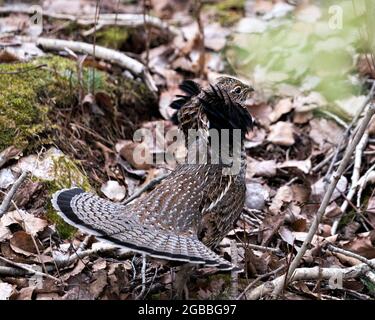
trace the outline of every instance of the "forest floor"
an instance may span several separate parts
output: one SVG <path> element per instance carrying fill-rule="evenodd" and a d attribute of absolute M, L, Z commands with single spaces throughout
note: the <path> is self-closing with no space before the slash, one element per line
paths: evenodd
<path fill-rule="evenodd" d="M 132 1 L 47 0 L 37 2 L 40 7 L 2 3 L 0 7 L 0 299 L 171 299 L 177 267 L 124 250 L 105 245 L 67 225 L 55 213 L 50 202 L 52 194 L 58 190 L 76 185 L 114 201 L 123 201 L 173 169 L 174 164 L 140 165 L 133 160 L 133 151 L 140 144 L 132 140 L 134 132 L 141 128 L 149 129 L 155 137 L 161 134 L 159 128 L 176 129 L 170 120 L 175 111 L 169 107 L 176 94 L 181 94 L 178 85 L 185 79 L 193 79 L 204 86 L 222 74 L 234 75 L 253 83 L 258 95 L 249 110 L 256 120 L 254 130 L 247 134 L 245 143 L 248 163 L 246 178 L 247 187 L 246 204 L 240 218 L 216 251 L 226 259 L 234 261 L 244 270 L 239 273 L 219 272 L 214 268 L 198 268 L 188 283 L 189 299 L 266 299 L 272 297 L 287 299 L 375 299 L 375 167 L 375 122 L 371 117 L 375 75 L 372 57 L 345 28 L 337 35 L 325 25 L 327 8 L 321 8 L 313 1 L 303 1 L 298 6 L 287 1 L 205 1 Z M 147 150 L 154 155 L 161 154 L 159 148 L 151 142 Z M 293 276 L 286 281 L 281 277 L 292 269 Z M 349 25 L 355 29 L 356 18 L 353 13 Z M 351 1 L 339 1 L 345 7 Z M 333 56 L 330 48 L 338 49 Z"/>

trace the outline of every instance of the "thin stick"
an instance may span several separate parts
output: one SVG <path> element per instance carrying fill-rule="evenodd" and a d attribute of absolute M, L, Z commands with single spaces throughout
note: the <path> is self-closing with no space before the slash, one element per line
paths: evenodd
<path fill-rule="evenodd" d="M 238 295 L 238 271 L 236 270 L 232 270 L 231 273 L 231 291 L 230 296 L 231 294 L 231 300 L 235 300 Z M 231 261 L 234 266 L 237 266 L 238 264 L 238 255 L 237 244 L 235 240 L 231 240 L 231 245 L 230 243 L 231 251 Z"/>
<path fill-rule="evenodd" d="M 49 278 L 55 281 L 61 282 L 61 280 L 57 278 L 46 273 L 40 272 L 33 269 L 22 264 L 17 263 L 0 256 L 0 260 L 6 263 L 29 272 L 32 274 L 38 275 L 44 277 Z"/>
<path fill-rule="evenodd" d="M 358 186 L 358 182 L 360 175 L 360 171 L 362 162 L 362 158 L 363 152 L 367 144 L 369 135 L 367 130 L 363 136 L 358 145 L 356 146 L 355 153 L 354 167 L 352 175 L 351 184 L 349 191 L 345 199 L 340 208 L 341 209 L 341 213 L 334 221 L 332 225 L 331 234 L 334 235 L 337 233 L 337 229 L 342 218 L 344 216 L 349 204 L 356 192 Z"/>
<path fill-rule="evenodd" d="M 240 300 L 253 286 L 261 280 L 268 277 L 273 275 L 279 272 L 285 268 L 285 266 L 280 266 L 280 267 L 274 270 L 267 273 L 263 274 L 259 276 L 248 285 L 244 290 L 236 299 L 236 300 Z"/>
<path fill-rule="evenodd" d="M 301 268 L 295 269 L 292 277 L 289 281 L 312 280 L 319 280 L 350 279 L 358 277 L 363 275 L 367 275 L 371 269 L 366 263 L 362 263 L 352 267 L 346 268 L 323 268 L 319 267 L 307 268 Z M 268 295 L 274 292 L 278 287 L 283 286 L 285 276 L 283 275 L 278 277 L 272 281 L 266 282 L 260 286 L 251 291 L 248 297 L 249 300 L 255 300 L 260 298 L 260 297 Z M 375 259 L 372 259 L 371 262 L 375 264 Z"/>
<path fill-rule="evenodd" d="M 48 65 L 46 64 L 41 64 L 39 65 L 30 67 L 21 69 L 14 71 L 4 72 L 0 72 L 0 74 L 7 75 L 12 75 L 24 73 L 45 67 Z"/>
<path fill-rule="evenodd" d="M 141 299 L 146 290 L 146 255 L 144 254 L 142 254 L 142 267 L 141 271 L 142 281 L 142 288 L 140 293 L 136 298 L 136 300 Z"/>
<path fill-rule="evenodd" d="M 8 210 L 10 206 L 12 200 L 15 194 L 21 185 L 27 177 L 28 176 L 28 172 L 24 171 L 21 175 L 16 181 L 13 185 L 8 193 L 5 197 L 0 207 L 0 217 L 5 214 Z"/>
<path fill-rule="evenodd" d="M 375 270 L 375 263 L 374 259 L 372 260 L 370 260 L 360 255 L 347 250 L 333 246 L 332 244 L 328 244 L 327 249 L 333 252 L 339 253 L 356 259 L 366 264 Z"/>
<path fill-rule="evenodd" d="M 365 109 L 366 107 L 370 102 L 373 96 L 375 88 L 375 82 L 373 82 L 372 85 L 371 89 L 366 99 L 362 105 L 359 109 L 350 123 L 347 127 L 344 133 L 339 142 L 326 174 L 324 179 L 325 181 L 329 181 L 330 180 L 331 172 L 333 171 L 334 165 L 336 162 L 341 149 L 344 144 L 344 143 L 349 136 L 351 130 L 358 121 L 361 115 Z"/>
<path fill-rule="evenodd" d="M 85 53 L 86 54 L 93 55 L 95 54 L 95 58 L 102 59 L 113 63 L 119 66 L 128 70 L 136 76 L 141 77 L 152 92 L 157 92 L 158 90 L 153 79 L 150 74 L 142 63 L 128 56 L 121 52 L 101 46 L 95 46 L 95 53 L 94 52 L 92 44 L 87 43 L 83 42 L 64 40 L 44 38 L 39 38 L 36 40 L 36 44 L 48 50 L 57 50 L 62 51 L 67 48 L 75 52 Z"/>
<path fill-rule="evenodd" d="M 364 118 L 362 120 L 358 130 L 345 152 L 344 156 L 341 163 L 337 170 L 334 174 L 325 194 L 321 204 L 318 210 L 314 220 L 310 228 L 305 240 L 302 245 L 300 249 L 291 263 L 289 270 L 283 277 L 283 281 L 278 284 L 273 291 L 273 295 L 277 296 L 282 292 L 284 280 L 286 284 L 287 284 L 300 262 L 312 240 L 318 228 L 321 219 L 330 201 L 332 195 L 335 189 L 340 178 L 345 170 L 354 150 L 364 134 L 370 121 L 375 112 L 375 106 L 372 102 L 369 106 Z"/>

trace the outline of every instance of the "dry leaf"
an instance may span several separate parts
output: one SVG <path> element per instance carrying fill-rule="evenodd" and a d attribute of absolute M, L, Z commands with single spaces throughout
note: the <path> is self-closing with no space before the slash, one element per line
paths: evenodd
<path fill-rule="evenodd" d="M 119 182 L 112 180 L 108 181 L 102 185 L 101 189 L 100 189 L 107 198 L 114 201 L 120 201 L 124 199 L 126 195 L 126 188 L 118 183 Z"/>
<path fill-rule="evenodd" d="M 276 214 L 280 213 L 280 210 L 284 203 L 290 203 L 293 199 L 293 194 L 292 190 L 290 186 L 282 186 L 282 187 L 278 189 L 276 194 L 272 201 L 272 202 L 269 208 L 270 212 Z"/>
<path fill-rule="evenodd" d="M 25 228 L 25 232 L 35 235 L 39 232 L 44 230 L 48 225 L 48 221 L 35 217 L 31 214 L 30 214 L 23 210 L 14 210 L 6 214 L 0 219 L 1 223 L 4 227 L 8 227 L 12 224 L 18 224 Z"/>
<path fill-rule="evenodd" d="M 283 163 L 278 165 L 279 168 L 286 168 L 295 167 L 297 168 L 306 174 L 307 174 L 310 172 L 311 168 L 311 160 L 309 159 L 301 161 L 297 160 L 290 160 L 286 161 Z"/>
<path fill-rule="evenodd" d="M 9 300 L 9 299 L 12 295 L 14 291 L 15 287 L 15 286 L 5 282 L 1 282 L 0 285 L 0 300 Z"/>
<path fill-rule="evenodd" d="M 313 141 L 319 145 L 322 150 L 324 146 L 328 142 L 328 147 L 338 144 L 341 138 L 343 133 L 343 129 L 334 122 L 326 119 L 321 118 L 319 119 L 314 119 L 310 121 L 311 130 L 310 133 L 310 137 Z"/>
<path fill-rule="evenodd" d="M 246 174 L 247 178 L 250 178 L 254 176 L 271 177 L 275 176 L 276 174 L 277 165 L 275 160 L 270 160 L 258 161 L 254 159 L 250 158 L 248 161 L 247 169 Z"/>
<path fill-rule="evenodd" d="M 287 98 L 283 99 L 281 99 L 275 106 L 272 112 L 269 117 L 272 123 L 277 121 L 283 115 L 290 112 L 293 108 L 293 105 L 291 99 Z"/>
<path fill-rule="evenodd" d="M 294 127 L 292 123 L 279 121 L 275 124 L 271 126 L 270 127 L 270 132 L 268 136 L 267 140 L 275 144 L 285 146 L 290 146 L 294 144 L 295 143 L 294 134 Z"/>

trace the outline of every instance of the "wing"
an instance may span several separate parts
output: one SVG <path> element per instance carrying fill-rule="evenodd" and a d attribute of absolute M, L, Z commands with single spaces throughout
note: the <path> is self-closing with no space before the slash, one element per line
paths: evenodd
<path fill-rule="evenodd" d="M 190 174 L 184 168 L 166 180 L 145 197 L 137 200 L 126 206 L 110 202 L 77 188 L 58 191 L 53 197 L 52 202 L 55 209 L 66 222 L 88 233 L 118 246 L 123 247 L 158 258 L 215 266 L 223 270 L 229 270 L 233 268 L 231 264 L 204 245 L 197 237 L 197 233 L 200 216 L 198 204 L 202 186 L 198 183 L 194 184 Z"/>

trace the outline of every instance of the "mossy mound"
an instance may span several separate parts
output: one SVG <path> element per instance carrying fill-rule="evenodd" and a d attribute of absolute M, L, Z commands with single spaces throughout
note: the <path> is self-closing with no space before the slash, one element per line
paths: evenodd
<path fill-rule="evenodd" d="M 76 63 L 71 60 L 55 56 L 40 58 L 26 63 L 0 64 L 0 150 L 12 145 L 23 149 L 48 142 L 48 133 L 54 125 L 48 118 L 48 114 L 51 108 L 71 106 L 77 102 L 78 80 Z M 109 90 L 111 86 L 105 73 L 84 68 L 82 72 L 82 86 L 86 88 L 93 83 L 96 89 Z M 41 65 L 47 65 L 40 68 L 34 68 Z"/>

